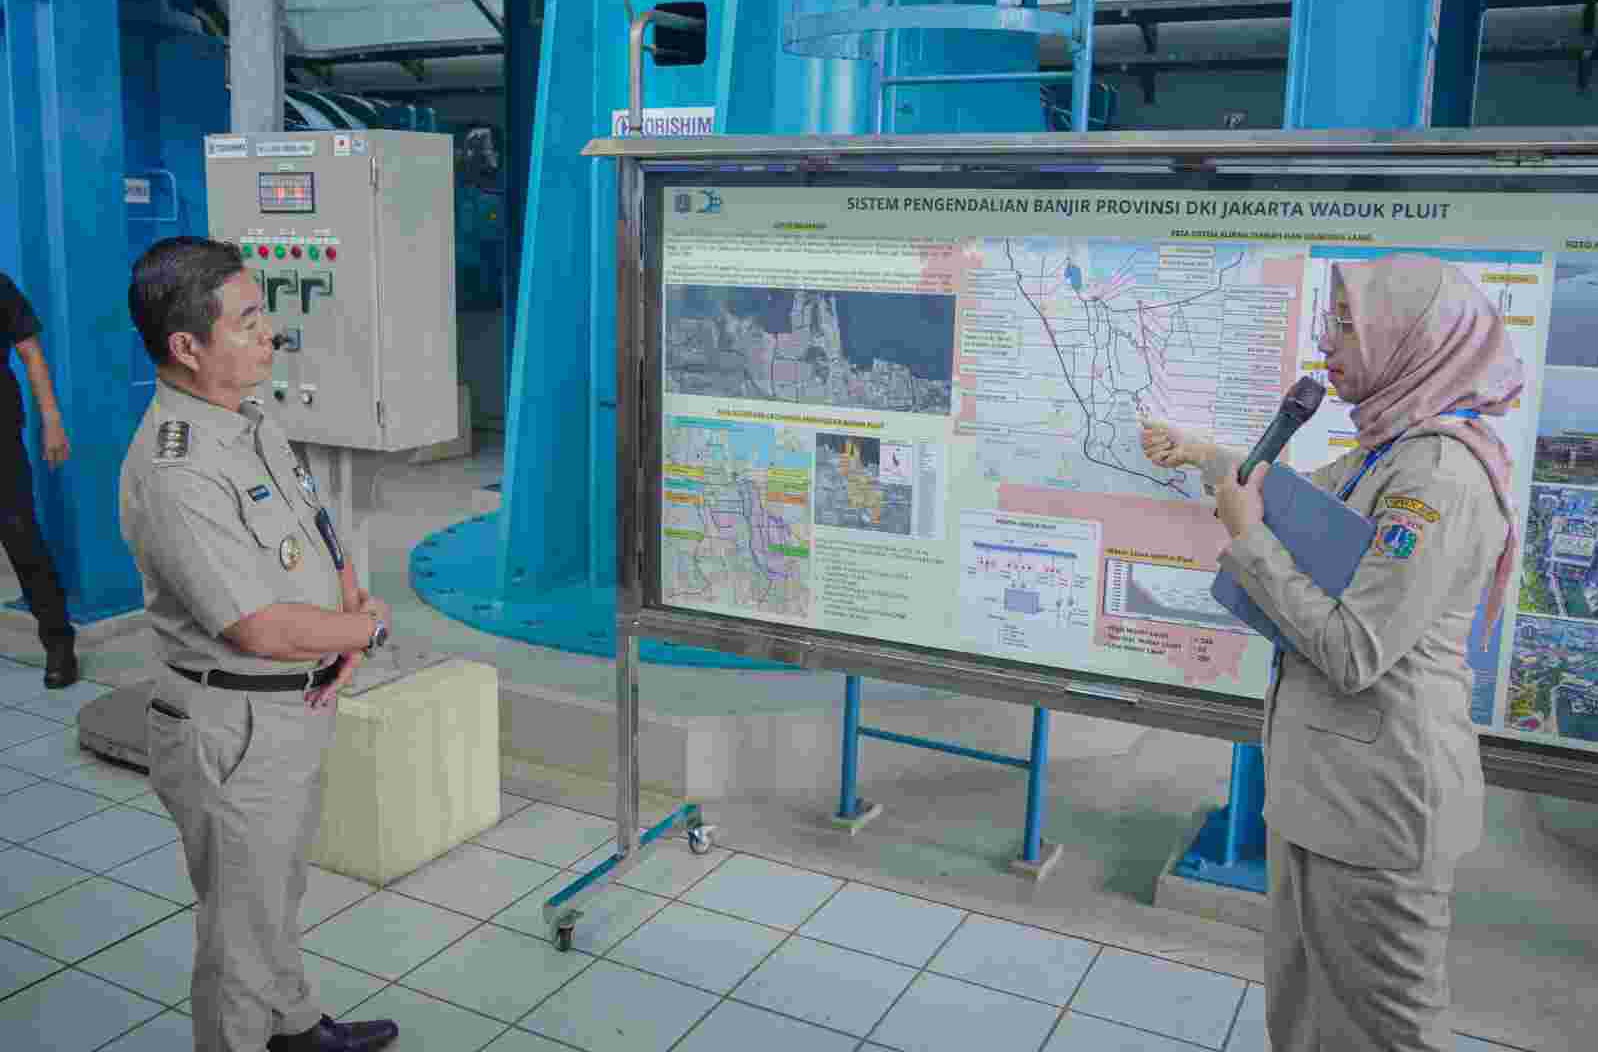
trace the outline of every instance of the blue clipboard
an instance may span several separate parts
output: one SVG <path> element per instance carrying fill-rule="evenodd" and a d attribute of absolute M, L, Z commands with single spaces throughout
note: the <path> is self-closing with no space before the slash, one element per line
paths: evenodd
<path fill-rule="evenodd" d="M 1376 533 L 1376 524 L 1295 471 L 1272 463 L 1263 485 L 1264 523 L 1288 549 L 1298 570 L 1311 578 L 1323 591 L 1335 598 L 1347 588 Z M 1281 630 L 1252 599 L 1233 575 L 1223 570 L 1217 574 L 1210 594 L 1237 618 L 1281 648 L 1296 650 Z"/>

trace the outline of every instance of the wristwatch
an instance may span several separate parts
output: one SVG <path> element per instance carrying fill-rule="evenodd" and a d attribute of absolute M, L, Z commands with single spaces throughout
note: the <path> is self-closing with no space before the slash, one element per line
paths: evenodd
<path fill-rule="evenodd" d="M 368 644 L 365 648 L 365 653 L 368 657 L 377 649 L 381 647 L 386 643 L 388 636 L 388 627 L 385 621 L 373 614 L 374 627 Z"/>

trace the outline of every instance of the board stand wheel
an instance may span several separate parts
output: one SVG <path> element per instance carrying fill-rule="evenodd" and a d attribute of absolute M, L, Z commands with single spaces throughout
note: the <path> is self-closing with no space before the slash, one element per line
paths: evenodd
<path fill-rule="evenodd" d="M 687 830 L 687 838 L 690 851 L 696 855 L 704 855 L 710 852 L 714 844 L 713 835 L 716 829 L 715 825 L 692 825 Z"/>

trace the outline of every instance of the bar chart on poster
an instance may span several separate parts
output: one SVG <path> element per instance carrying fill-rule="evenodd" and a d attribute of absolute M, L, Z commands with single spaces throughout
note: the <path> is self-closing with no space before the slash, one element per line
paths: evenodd
<path fill-rule="evenodd" d="M 1462 190 L 1441 180 L 1360 192 L 1303 177 L 1283 190 L 1141 188 L 924 185 L 858 174 L 826 186 L 681 172 L 652 182 L 658 347 L 658 479 L 655 595 L 662 606 L 1066 671 L 1078 675 L 1259 700 L 1268 688 L 1273 648 L 1209 595 L 1226 537 L 1195 469 L 1160 468 L 1141 454 L 1140 421 L 1152 417 L 1246 450 L 1270 422 L 1285 392 L 1301 375 L 1325 376 L 1320 344 L 1334 269 L 1404 252 L 1432 255 L 1460 271 L 1497 311 L 1528 384 L 1506 415 L 1488 420 L 1513 454 L 1522 566 L 1503 622 L 1474 628 L 1472 716 L 1485 733 L 1598 750 L 1598 364 L 1589 335 L 1598 319 L 1598 246 L 1561 217 L 1594 214 L 1586 193 Z M 1283 457 L 1303 473 L 1345 456 L 1362 456 L 1349 406 L 1333 392 Z"/>

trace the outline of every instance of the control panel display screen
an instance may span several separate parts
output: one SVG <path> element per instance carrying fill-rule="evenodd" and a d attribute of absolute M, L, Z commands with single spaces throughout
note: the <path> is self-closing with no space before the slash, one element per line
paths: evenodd
<path fill-rule="evenodd" d="M 258 173 L 258 200 L 260 211 L 264 213 L 311 213 L 315 211 L 315 174 L 310 172 L 300 173 Z"/>

